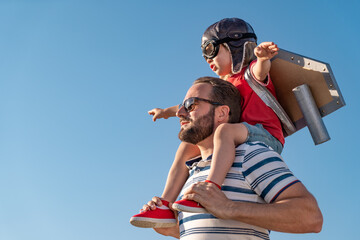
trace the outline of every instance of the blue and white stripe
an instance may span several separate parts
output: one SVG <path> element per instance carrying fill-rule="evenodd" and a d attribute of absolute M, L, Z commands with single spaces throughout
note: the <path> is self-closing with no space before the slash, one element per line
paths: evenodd
<path fill-rule="evenodd" d="M 253 142 L 240 145 L 236 148 L 235 160 L 222 186 L 222 190 L 227 197 L 234 201 L 240 201 L 262 203 L 269 203 L 275 200 L 278 195 L 285 189 L 298 181 L 286 165 L 279 154 L 269 148 L 261 142 Z M 202 214 L 179 212 L 180 234 L 181 240 L 216 239 L 269 239 L 269 230 L 237 221 L 219 219 L 210 214 Z M 208 159 L 196 161 L 191 163 L 190 172 L 190 176 L 185 184 L 180 196 L 182 196 L 185 190 L 193 184 L 197 182 L 204 181 L 209 173 L 211 161 L 211 155 Z"/>

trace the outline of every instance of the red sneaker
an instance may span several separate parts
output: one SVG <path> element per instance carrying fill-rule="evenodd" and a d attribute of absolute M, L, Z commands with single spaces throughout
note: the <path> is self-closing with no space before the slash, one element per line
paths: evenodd
<path fill-rule="evenodd" d="M 159 207 L 155 207 L 157 208 L 155 210 L 151 210 L 140 213 L 131 217 L 130 222 L 133 225 L 137 227 L 148 228 L 163 228 L 176 226 L 177 222 L 173 211 L 169 209 L 169 202 L 162 200 L 163 205 Z"/>
<path fill-rule="evenodd" d="M 209 212 L 198 203 L 194 201 L 190 200 L 178 200 L 180 201 L 176 201 L 172 206 L 172 208 L 178 211 L 181 211 L 193 213 L 207 213 Z"/>

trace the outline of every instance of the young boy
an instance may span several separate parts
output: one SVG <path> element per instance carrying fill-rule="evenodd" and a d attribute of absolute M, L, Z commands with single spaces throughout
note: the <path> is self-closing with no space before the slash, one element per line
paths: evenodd
<path fill-rule="evenodd" d="M 206 181 L 213 183 L 220 188 L 235 158 L 235 146 L 245 142 L 260 141 L 271 147 L 280 154 L 283 149 L 284 139 L 281 123 L 276 115 L 257 95 L 250 87 L 243 76 L 248 66 L 252 75 L 261 84 L 265 86 L 275 97 L 275 90 L 268 74 L 271 66 L 270 59 L 276 55 L 278 51 L 277 45 L 271 42 L 264 42 L 256 47 L 256 36 L 251 25 L 241 19 L 233 18 L 226 18 L 208 27 L 202 38 L 202 54 L 212 70 L 222 79 L 230 82 L 238 88 L 242 97 L 241 108 L 241 123 L 235 124 L 223 124 L 216 129 L 214 137 L 214 153 L 212 158 L 211 169 Z M 188 176 L 188 171 L 184 162 L 199 155 L 199 149 L 194 145 L 182 142 L 176 154 L 174 162 L 169 172 L 168 178 L 162 196 L 164 206 L 151 209 L 146 205 L 143 212 L 132 217 L 130 221 L 133 225 L 141 227 L 166 227 L 174 225 L 177 221 L 173 221 L 168 204 L 176 199 Z M 208 212 L 202 206 L 195 202 L 187 200 L 181 200 L 173 203 L 173 208 L 180 211 L 197 212 Z M 155 108 L 148 113 L 153 116 L 153 121 L 162 118 L 166 119 L 175 116 L 179 106 L 174 106 L 166 109 Z M 188 112 L 196 107 L 197 101 L 185 106 Z"/>

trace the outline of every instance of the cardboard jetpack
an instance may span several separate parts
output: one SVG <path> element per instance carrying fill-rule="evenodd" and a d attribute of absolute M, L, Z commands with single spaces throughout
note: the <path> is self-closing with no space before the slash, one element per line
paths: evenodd
<path fill-rule="evenodd" d="M 345 106 L 345 102 L 336 81 L 329 64 L 281 49 L 278 54 L 273 58 L 270 72 L 270 76 L 275 87 L 278 102 L 287 116 L 291 126 L 283 129 L 286 136 L 290 135 L 306 126 L 308 127 L 314 141 L 315 145 L 328 141 L 330 137 L 321 118 Z"/>

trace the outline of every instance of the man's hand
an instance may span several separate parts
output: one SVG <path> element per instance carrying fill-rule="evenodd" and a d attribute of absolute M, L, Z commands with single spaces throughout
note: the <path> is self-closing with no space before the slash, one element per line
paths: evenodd
<path fill-rule="evenodd" d="M 193 200 L 201 204 L 205 208 L 212 214 L 217 217 L 221 219 L 228 219 L 228 211 L 232 211 L 230 206 L 232 201 L 228 199 L 222 191 L 214 184 L 206 182 L 199 182 L 193 185 L 184 193 L 183 199 Z"/>
<path fill-rule="evenodd" d="M 180 234 L 179 227 L 177 224 L 176 226 L 167 228 L 154 228 L 155 231 L 160 234 L 166 236 L 171 236 L 178 239 L 180 238 Z"/>
<path fill-rule="evenodd" d="M 154 228 L 154 229 L 156 232 L 165 236 L 171 236 L 175 238 L 179 238 L 180 237 L 180 233 L 178 223 L 176 226 L 167 228 Z M 153 197 L 152 200 L 145 204 L 141 210 L 141 212 L 145 211 L 149 211 L 157 209 L 155 208 L 163 205 L 161 199 L 158 197 Z M 173 209 L 172 209 L 172 205 L 170 202 L 169 207 L 175 214 L 175 218 L 177 219 L 177 211 L 176 211 Z"/>
<path fill-rule="evenodd" d="M 160 198 L 155 196 L 155 197 L 151 198 L 153 199 L 146 204 L 142 206 L 144 207 L 139 211 L 143 212 L 144 211 L 155 210 L 157 206 L 158 207 L 159 207 L 163 205 L 161 200 Z"/>
<path fill-rule="evenodd" d="M 279 53 L 278 52 L 279 48 L 278 49 L 277 45 L 272 42 L 264 42 L 260 44 L 254 49 L 254 53 L 258 59 L 259 60 L 269 60 Z"/>
<path fill-rule="evenodd" d="M 267 229 L 281 232 L 296 233 L 316 233 L 321 231 L 323 221 L 321 212 L 314 197 L 310 194 L 302 183 L 298 182 L 292 185 L 282 192 L 273 203 L 262 203 L 264 204 L 249 202 L 237 202 L 229 200 L 215 185 L 210 183 L 202 182 L 192 185 L 182 198 L 196 201 L 199 203 L 215 216 L 222 219 L 230 219 L 244 222 L 245 223 L 258 226 Z"/>

